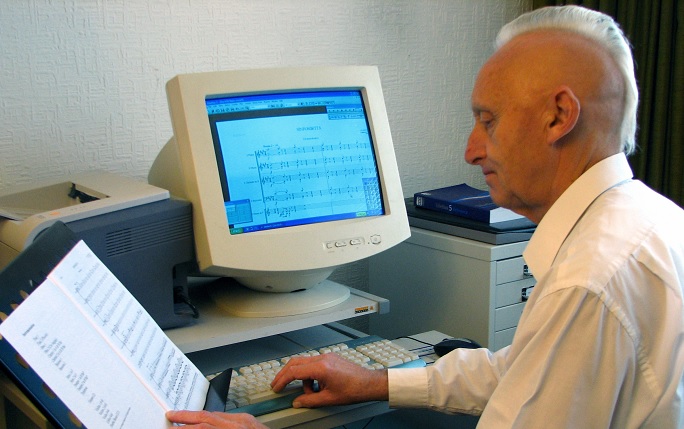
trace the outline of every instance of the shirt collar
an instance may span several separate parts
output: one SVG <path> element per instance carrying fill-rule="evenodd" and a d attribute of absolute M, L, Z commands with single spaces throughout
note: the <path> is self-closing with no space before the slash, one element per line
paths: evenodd
<path fill-rule="evenodd" d="M 597 197 L 607 190 L 619 184 L 632 178 L 633 174 L 624 153 L 619 153 L 603 160 L 593 166 L 578 178 L 559 198 L 552 206 L 538 225 L 523 255 L 526 262 L 537 280 L 541 279 L 549 270 L 561 246 L 576 223 L 585 211 Z"/>

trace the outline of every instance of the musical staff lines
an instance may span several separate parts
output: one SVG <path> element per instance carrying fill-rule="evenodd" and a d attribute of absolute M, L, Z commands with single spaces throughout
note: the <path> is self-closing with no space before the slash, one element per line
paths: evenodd
<path fill-rule="evenodd" d="M 254 152 L 255 160 L 262 192 L 263 214 L 268 222 L 276 222 L 295 218 L 322 216 L 343 212 L 360 211 L 360 207 L 366 207 L 367 193 L 364 178 L 376 177 L 376 169 L 372 146 L 369 141 L 357 141 L 350 143 L 299 145 L 264 147 Z"/>

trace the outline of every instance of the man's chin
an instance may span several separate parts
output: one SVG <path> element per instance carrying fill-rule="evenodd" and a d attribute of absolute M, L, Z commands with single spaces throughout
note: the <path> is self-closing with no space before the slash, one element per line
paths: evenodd
<path fill-rule="evenodd" d="M 505 207 L 505 203 L 507 199 L 508 195 L 502 191 L 501 187 L 497 186 L 496 176 L 493 172 L 485 175 L 485 182 L 488 188 L 492 201 L 497 205 L 501 207 Z"/>
<path fill-rule="evenodd" d="M 490 186 L 489 188 L 490 196 L 492 200 L 497 206 L 502 207 L 507 207 L 506 202 L 506 198 L 502 195 L 500 193 L 496 192 L 496 189 Z"/>

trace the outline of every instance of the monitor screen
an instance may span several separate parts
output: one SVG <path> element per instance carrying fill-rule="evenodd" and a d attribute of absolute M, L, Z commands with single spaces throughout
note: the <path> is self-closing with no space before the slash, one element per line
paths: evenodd
<path fill-rule="evenodd" d="M 341 66 L 227 71 L 178 75 L 166 84 L 174 136 L 161 151 L 150 170 L 149 182 L 192 202 L 196 258 L 202 274 L 230 277 L 251 289 L 266 292 L 316 291 L 336 267 L 366 258 L 388 249 L 409 237 L 408 221 L 378 69 L 367 66 Z"/>
<path fill-rule="evenodd" d="M 384 214 L 379 175 L 361 91 L 324 91 L 227 97 L 207 97 L 206 104 L 227 218 L 231 234 L 251 233 L 263 230 L 378 215 Z"/>

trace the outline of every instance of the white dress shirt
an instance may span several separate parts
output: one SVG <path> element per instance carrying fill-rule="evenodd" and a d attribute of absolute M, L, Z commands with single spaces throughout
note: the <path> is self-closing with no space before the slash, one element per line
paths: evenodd
<path fill-rule="evenodd" d="M 512 345 L 493 353 L 486 350 L 456 350 L 427 368 L 389 370 L 390 407 L 421 407 L 452 413 L 481 414 L 478 428 L 679 428 L 684 426 L 684 305 L 682 287 L 684 280 L 684 211 L 634 179 L 625 155 L 619 154 L 603 160 L 580 177 L 553 205 L 538 226 L 523 255 L 538 283 L 524 309 Z"/>

